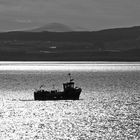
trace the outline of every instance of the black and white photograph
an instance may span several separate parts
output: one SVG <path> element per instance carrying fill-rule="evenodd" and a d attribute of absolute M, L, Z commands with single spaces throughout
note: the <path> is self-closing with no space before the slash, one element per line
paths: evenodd
<path fill-rule="evenodd" d="M 0 0 L 0 140 L 140 140 L 140 0 Z"/>

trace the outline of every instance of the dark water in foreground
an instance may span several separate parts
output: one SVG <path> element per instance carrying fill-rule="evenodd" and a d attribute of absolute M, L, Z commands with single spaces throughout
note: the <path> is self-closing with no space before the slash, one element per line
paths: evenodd
<path fill-rule="evenodd" d="M 5 70 L 2 66 L 0 73 L 0 134 L 0 139 L 4 140 L 9 139 L 17 140 L 21 139 L 25 140 L 29 139 L 58 139 L 56 140 L 65 139 L 82 140 L 103 139 L 112 140 L 121 139 L 140 139 L 140 69 L 140 65 L 108 65 L 98 65 L 94 64 L 89 66 L 84 65 L 85 69 L 77 64 L 70 67 L 66 64 L 61 65 L 56 71 L 55 65 L 51 71 L 52 66 L 44 68 L 45 63 L 43 65 L 43 70 L 36 68 L 31 70 L 27 70 L 29 65 L 23 71 L 18 69 L 14 66 L 15 70 L 9 70 L 6 66 Z M 38 88 L 41 84 L 45 84 L 47 89 L 51 89 L 55 83 L 55 89 L 62 90 L 62 83 L 68 80 L 67 73 L 71 72 L 74 79 L 75 79 L 76 85 L 82 87 L 83 90 L 80 97 L 80 100 L 76 101 L 33 101 L 33 93 L 34 89 Z M 19 101 L 21 100 L 29 100 L 27 101 Z"/>

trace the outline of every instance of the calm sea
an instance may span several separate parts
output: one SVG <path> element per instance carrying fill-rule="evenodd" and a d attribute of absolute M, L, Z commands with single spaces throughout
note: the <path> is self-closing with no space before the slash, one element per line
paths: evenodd
<path fill-rule="evenodd" d="M 93 139 L 140 139 L 140 67 L 140 63 L 94 62 L 0 62 L 0 121 L 1 125 L 0 132 L 3 134 L 0 137 L 2 139 L 49 139 L 72 139 L 76 140 Z M 82 88 L 82 92 L 79 101 L 33 101 L 33 93 L 35 89 L 39 88 L 39 86 L 43 84 L 45 89 L 51 90 L 55 84 L 55 89 L 62 90 L 62 84 L 69 80 L 68 75 L 70 72 L 75 81 L 76 85 Z"/>

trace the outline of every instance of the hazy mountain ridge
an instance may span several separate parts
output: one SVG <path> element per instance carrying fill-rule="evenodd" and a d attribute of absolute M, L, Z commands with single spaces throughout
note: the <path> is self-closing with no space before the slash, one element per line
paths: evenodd
<path fill-rule="evenodd" d="M 97 31 L 78 31 L 60 32 L 50 32 L 46 31 L 40 32 L 18 31 L 0 33 L 0 40 L 12 39 L 23 40 L 38 40 L 61 41 L 75 41 L 86 42 L 105 41 L 115 41 L 122 40 L 135 39 L 139 39 L 140 37 L 140 26 L 136 27 L 126 28 L 120 28 Z"/>
<path fill-rule="evenodd" d="M 14 32 L 0 33 L 0 60 L 64 60 L 68 61 L 79 60 L 86 60 L 91 61 L 89 60 L 112 61 L 140 61 L 140 26 L 136 26 L 138 27 L 125 28 L 111 29 L 99 31 L 85 32 L 46 32 L 48 31 L 42 32 Z"/>
<path fill-rule="evenodd" d="M 67 25 L 59 23 L 52 23 L 48 24 L 44 26 L 37 28 L 33 29 L 33 30 L 30 31 L 32 32 L 42 32 L 46 31 L 51 32 L 68 32 L 73 31 L 73 29 Z"/>

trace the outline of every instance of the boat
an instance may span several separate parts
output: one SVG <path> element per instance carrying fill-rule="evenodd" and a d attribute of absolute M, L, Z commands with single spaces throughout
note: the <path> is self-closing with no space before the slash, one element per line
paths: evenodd
<path fill-rule="evenodd" d="M 41 88 L 42 86 L 39 89 L 34 92 L 34 100 L 44 100 L 42 101 L 49 100 L 79 100 L 80 95 L 82 90 L 81 88 L 77 87 L 74 86 L 75 82 L 74 84 L 74 79 L 71 78 L 71 74 L 68 74 L 70 79 L 68 82 L 64 83 L 63 84 L 63 91 L 59 91 L 55 89 L 50 90 L 52 91 L 45 90 Z"/>

